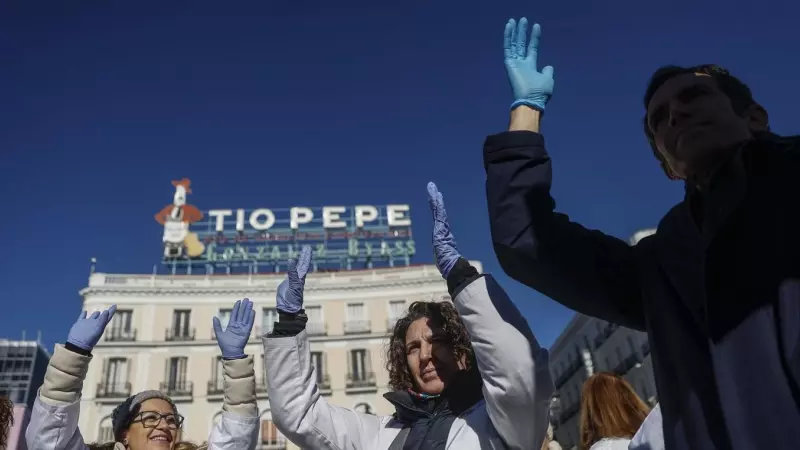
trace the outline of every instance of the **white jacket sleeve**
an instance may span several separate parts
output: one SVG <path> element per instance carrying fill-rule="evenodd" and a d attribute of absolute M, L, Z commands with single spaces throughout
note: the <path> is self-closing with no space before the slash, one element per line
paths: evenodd
<path fill-rule="evenodd" d="M 68 350 L 58 343 L 47 367 L 43 384 L 39 390 L 32 410 L 29 424 L 25 434 L 28 450 L 84 450 L 88 449 L 78 428 L 80 412 L 80 401 L 83 384 L 91 358 Z"/>
<path fill-rule="evenodd" d="M 540 347 L 524 318 L 502 289 L 490 275 L 484 275 L 474 280 L 455 295 L 454 304 L 470 334 L 477 364 L 483 380 L 483 391 L 488 415 L 498 433 L 508 447 L 512 449 L 528 449 L 541 447 L 547 431 L 550 399 L 554 391 L 554 386 L 550 372 L 548 351 Z"/>
<path fill-rule="evenodd" d="M 628 448 L 630 450 L 664 450 L 665 448 L 663 433 L 663 428 L 662 417 L 659 403 L 648 415 L 637 432 L 634 436 Z"/>
<path fill-rule="evenodd" d="M 311 359 L 307 333 L 303 331 L 296 336 L 278 337 L 263 336 L 265 366 L 272 419 L 278 429 L 292 442 L 302 448 L 321 450 L 370 450 L 389 447 L 382 440 L 391 441 L 400 429 L 393 433 L 387 433 L 383 426 L 392 419 L 388 417 L 379 417 L 328 404 L 319 392 Z"/>
<path fill-rule="evenodd" d="M 257 444 L 259 419 L 255 388 L 254 358 L 248 355 L 245 359 L 223 360 L 224 384 L 224 400 L 222 418 L 213 428 L 208 441 L 208 449 L 213 450 L 253 450 Z"/>

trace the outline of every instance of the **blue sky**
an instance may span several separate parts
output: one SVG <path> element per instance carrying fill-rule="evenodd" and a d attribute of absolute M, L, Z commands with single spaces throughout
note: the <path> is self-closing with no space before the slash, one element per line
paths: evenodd
<path fill-rule="evenodd" d="M 360 0 L 344 2 L 310 0 L 294 2 L 128 2 L 4 2 L 0 9 L 0 228 L 4 241 L 0 277 L 0 337 L 19 338 L 25 329 L 31 337 L 40 329 L 48 347 L 63 340 L 82 305 L 78 292 L 87 282 L 90 257 L 97 257 L 99 272 L 148 273 L 160 257 L 160 230 L 152 215 L 171 200 L 173 178 L 191 177 L 195 193 L 189 199 L 202 209 L 319 205 L 411 203 L 419 262 L 431 262 L 425 183 L 434 179 L 443 193 L 461 252 L 498 276 L 545 345 L 552 344 L 572 312 L 502 275 L 490 245 L 481 146 L 485 135 L 505 130 L 511 96 L 503 64 L 502 33 L 507 18 L 525 16 L 544 27 L 539 62 L 555 66 L 555 94 L 549 105 L 543 128 L 554 163 L 554 194 L 559 209 L 585 225 L 621 237 L 657 223 L 662 214 L 682 197 L 682 186 L 664 178 L 641 133 L 642 95 L 648 76 L 662 64 L 720 63 L 748 83 L 770 113 L 773 130 L 787 135 L 796 132 L 798 58 L 795 20 L 800 8 L 784 2 L 742 9 L 735 3 L 675 1 L 657 7 L 648 2 L 413 1 L 382 4 Z"/>

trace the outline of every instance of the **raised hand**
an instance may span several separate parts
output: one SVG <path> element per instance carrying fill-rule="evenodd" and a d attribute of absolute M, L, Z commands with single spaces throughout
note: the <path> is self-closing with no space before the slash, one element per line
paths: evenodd
<path fill-rule="evenodd" d="M 311 246 L 304 246 L 301 251 L 299 257 L 290 261 L 288 271 L 287 278 L 278 286 L 276 300 L 277 310 L 292 314 L 298 313 L 302 308 L 303 304 L 304 286 L 306 277 L 311 262 L 312 254 Z"/>
<path fill-rule="evenodd" d="M 217 342 L 224 359 L 239 359 L 245 357 L 244 349 L 249 340 L 250 335 L 255 321 L 255 312 L 253 308 L 253 303 L 248 299 L 244 299 L 236 302 L 231 312 L 230 318 L 224 332 L 218 317 L 213 317 L 213 327 L 217 338 Z"/>
<path fill-rule="evenodd" d="M 442 195 L 438 190 L 437 186 L 433 182 L 429 182 L 427 186 L 429 199 L 429 203 L 433 217 L 433 245 L 437 267 L 444 278 L 446 279 L 448 275 L 460 257 L 461 257 L 457 249 L 455 240 L 449 225 Z"/>
<path fill-rule="evenodd" d="M 537 68 L 538 51 L 541 28 L 539 24 L 534 24 L 531 33 L 530 44 L 527 43 L 527 36 L 528 20 L 522 17 L 517 25 L 514 19 L 509 19 L 505 27 L 504 38 L 505 64 L 513 92 L 514 98 L 511 109 L 521 105 L 525 105 L 543 112 L 546 104 L 554 92 L 553 66 L 545 66 L 540 72 Z"/>
<path fill-rule="evenodd" d="M 68 335 L 67 342 L 84 350 L 91 352 L 94 347 L 98 342 L 103 333 L 105 328 L 112 318 L 116 310 L 116 305 L 112 305 L 110 308 L 102 312 L 98 311 L 93 312 L 91 316 L 87 317 L 87 312 L 83 311 L 76 322 L 72 326 Z"/>

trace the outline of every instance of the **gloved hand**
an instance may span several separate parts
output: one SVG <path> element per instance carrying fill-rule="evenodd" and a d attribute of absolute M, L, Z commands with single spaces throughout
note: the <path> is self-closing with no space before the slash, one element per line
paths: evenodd
<path fill-rule="evenodd" d="M 545 105 L 553 94 L 554 85 L 553 66 L 545 66 L 540 73 L 537 69 L 537 62 L 539 39 L 541 32 L 540 24 L 534 24 L 532 29 L 530 42 L 526 49 L 526 38 L 528 22 L 526 18 L 521 18 L 517 27 L 515 19 L 509 19 L 505 27 L 504 40 L 505 62 L 514 97 L 514 101 L 511 106 L 512 110 L 520 105 L 526 105 L 543 112 Z"/>
<path fill-rule="evenodd" d="M 289 265 L 287 278 L 278 286 L 276 300 L 277 310 L 292 314 L 296 314 L 302 309 L 305 279 L 311 262 L 312 251 L 310 246 L 304 246 L 298 258 L 290 261 Z"/>
<path fill-rule="evenodd" d="M 253 309 L 253 303 L 248 299 L 244 299 L 236 302 L 233 308 L 225 331 L 223 331 L 220 321 L 218 317 L 213 317 L 213 327 L 217 338 L 217 342 L 224 359 L 238 359 L 245 358 L 244 349 L 249 339 L 255 320 L 255 312 Z"/>
<path fill-rule="evenodd" d="M 433 226 L 433 245 L 437 267 L 445 280 L 460 257 L 461 257 L 457 249 L 455 240 L 449 225 L 442 195 L 438 190 L 437 186 L 433 182 L 429 182 L 427 186 L 430 206 L 434 221 Z"/>
<path fill-rule="evenodd" d="M 94 347 L 99 341 L 103 333 L 105 328 L 112 318 L 116 310 L 116 305 L 112 305 L 109 309 L 101 312 L 95 311 L 91 316 L 87 317 L 87 312 L 83 311 L 76 322 L 72 326 L 68 335 L 67 342 L 84 350 L 91 352 Z"/>

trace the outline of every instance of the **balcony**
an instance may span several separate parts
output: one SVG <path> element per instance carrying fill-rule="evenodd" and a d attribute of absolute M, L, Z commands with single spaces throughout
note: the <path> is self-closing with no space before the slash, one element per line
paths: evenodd
<path fill-rule="evenodd" d="M 127 382 L 121 383 L 100 383 L 97 385 L 96 398 L 101 399 L 112 399 L 114 400 L 125 399 L 131 395 L 131 383 Z"/>
<path fill-rule="evenodd" d="M 268 398 L 268 392 L 266 379 L 263 375 L 261 378 L 256 378 L 255 387 L 256 394 L 257 398 Z"/>
<path fill-rule="evenodd" d="M 327 335 L 327 324 L 322 321 L 310 321 L 306 323 L 306 331 L 309 336 L 323 336 Z"/>
<path fill-rule="evenodd" d="M 179 382 L 171 381 L 160 383 L 159 388 L 160 391 L 166 394 L 174 400 L 172 401 L 191 400 L 193 393 L 193 383 L 190 381 L 183 381 Z"/>
<path fill-rule="evenodd" d="M 222 378 L 214 379 L 210 380 L 207 384 L 207 396 L 210 398 L 214 397 L 215 398 L 221 398 L 224 394 L 224 383 Z"/>
<path fill-rule="evenodd" d="M 569 407 L 562 411 L 559 417 L 559 423 L 562 424 L 566 423 L 568 421 L 580 411 L 580 402 L 578 401 L 573 404 Z"/>
<path fill-rule="evenodd" d="M 320 391 L 321 395 L 331 395 L 332 393 L 330 377 L 328 374 L 324 374 L 321 376 L 318 375 L 317 384 L 318 388 Z"/>
<path fill-rule="evenodd" d="M 344 323 L 344 334 L 354 334 L 371 333 L 371 322 L 368 320 L 349 320 Z"/>
<path fill-rule="evenodd" d="M 131 342 L 136 340 L 137 333 L 136 329 L 131 329 L 127 330 L 121 329 L 106 329 L 104 336 L 104 340 L 108 342 Z"/>
<path fill-rule="evenodd" d="M 186 329 L 179 329 L 167 328 L 165 332 L 165 341 L 171 341 L 175 342 L 180 341 L 194 341 L 196 334 L 196 328 Z"/>
<path fill-rule="evenodd" d="M 285 450 L 287 447 L 287 443 L 286 439 L 281 436 L 277 437 L 268 439 L 262 439 L 262 442 L 258 445 L 256 447 L 257 450 Z"/>
<path fill-rule="evenodd" d="M 555 383 L 556 389 L 560 389 L 573 375 L 575 375 L 583 366 L 582 360 L 576 359 L 568 366 L 567 366 L 564 372 L 556 378 Z"/>
<path fill-rule="evenodd" d="M 367 372 L 363 373 L 348 373 L 346 380 L 346 393 L 356 393 L 373 392 L 377 390 L 376 377 L 374 372 Z"/>
<path fill-rule="evenodd" d="M 399 317 L 388 317 L 386 323 L 386 328 L 389 332 L 393 330 L 396 323 L 399 319 Z"/>
<path fill-rule="evenodd" d="M 612 371 L 618 375 L 623 376 L 639 364 L 639 357 L 634 353 L 627 357 L 616 366 Z"/>
<path fill-rule="evenodd" d="M 599 348 L 616 330 L 620 326 L 612 323 L 608 323 L 604 328 L 600 334 L 594 339 L 595 349 Z"/>

